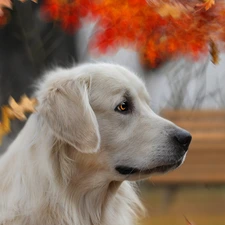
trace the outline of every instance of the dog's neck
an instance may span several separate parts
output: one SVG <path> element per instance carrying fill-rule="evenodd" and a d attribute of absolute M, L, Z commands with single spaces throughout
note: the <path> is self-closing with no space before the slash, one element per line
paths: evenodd
<path fill-rule="evenodd" d="M 88 168 L 88 164 L 83 164 L 77 156 L 71 157 L 71 149 L 56 142 L 50 134 L 46 134 L 45 125 L 40 123 L 41 127 L 36 127 L 35 123 L 36 117 L 31 117 L 26 125 L 26 132 L 23 130 L 11 146 L 1 163 L 4 170 L 0 171 L 2 183 L 8 186 L 0 186 L 0 191 L 8 194 L 3 196 L 0 200 L 0 224 L 31 225 L 50 225 L 54 224 L 63 225 L 115 225 L 115 217 L 116 219 L 116 225 L 133 225 L 135 221 L 136 216 L 143 208 L 131 184 L 125 181 L 121 183 L 114 181 L 108 179 L 104 172 L 92 170 Z M 17 195 L 14 196 L 15 192 L 10 191 L 12 187 L 16 188 Z M 20 146 L 21 143 L 28 143 L 28 146 Z M 37 135 L 37 140 L 35 133 L 42 133 L 42 135 Z M 9 204 L 3 207 L 3 203 Z M 78 163 L 82 163 L 81 167 Z"/>
<path fill-rule="evenodd" d="M 65 210 L 73 215 L 75 211 L 79 216 L 75 219 L 80 219 L 73 224 L 98 225 L 115 225 L 114 218 L 117 218 L 117 225 L 133 224 L 136 217 L 136 213 L 140 212 L 143 208 L 134 190 L 134 187 L 129 183 L 125 181 L 123 182 L 110 180 L 107 175 L 107 174 L 101 167 L 95 168 L 95 165 L 91 165 L 90 161 L 92 162 L 98 160 L 93 160 L 94 155 L 81 154 L 67 145 L 62 147 L 61 143 L 56 143 L 55 148 L 53 151 L 54 157 L 58 160 L 53 160 L 54 164 L 56 162 L 55 168 L 61 168 L 57 173 L 56 177 L 60 184 L 64 184 L 60 188 L 65 194 L 63 200 L 63 208 L 65 208 L 65 202 L 68 208 Z M 71 170 L 65 170 L 65 168 L 70 168 Z M 92 157 L 92 161 L 88 159 Z M 63 161 L 67 158 L 67 162 Z M 62 149 L 57 149 L 59 147 Z M 129 193 L 129 196 L 126 194 Z"/>

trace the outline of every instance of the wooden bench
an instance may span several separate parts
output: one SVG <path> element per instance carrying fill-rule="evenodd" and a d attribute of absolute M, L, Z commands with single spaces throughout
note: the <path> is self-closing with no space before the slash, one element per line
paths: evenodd
<path fill-rule="evenodd" d="M 179 126 L 189 131 L 192 135 L 192 141 L 184 164 L 176 170 L 162 176 L 158 175 L 150 178 L 150 182 L 157 184 L 165 184 L 169 185 L 182 184 L 225 184 L 225 110 L 165 110 L 160 114 L 164 117 L 172 121 Z"/>

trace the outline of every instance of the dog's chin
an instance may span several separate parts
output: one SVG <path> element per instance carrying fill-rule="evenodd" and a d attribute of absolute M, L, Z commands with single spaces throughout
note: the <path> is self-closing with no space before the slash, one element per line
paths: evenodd
<path fill-rule="evenodd" d="M 126 176 L 126 179 L 132 180 L 143 179 L 150 176 L 151 175 L 157 173 L 162 174 L 168 172 L 177 168 L 183 163 L 184 159 L 183 158 L 172 164 L 168 164 L 162 165 L 152 168 L 146 169 L 142 169 L 134 167 L 122 166 L 118 166 L 116 167 L 116 171 L 121 175 Z M 135 178 L 136 177 L 138 178 Z"/>

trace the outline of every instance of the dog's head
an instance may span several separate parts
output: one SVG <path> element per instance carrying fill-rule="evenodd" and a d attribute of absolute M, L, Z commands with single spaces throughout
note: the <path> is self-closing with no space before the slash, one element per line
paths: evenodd
<path fill-rule="evenodd" d="M 149 103 L 149 96 L 141 80 L 135 75 L 128 70 L 120 66 L 109 64 L 88 64 L 70 69 L 59 69 L 51 73 L 43 83 L 38 94 L 40 105 L 38 111 L 48 125 L 56 138 L 67 143 L 85 159 L 89 160 L 95 160 L 95 167 L 101 166 L 108 176 L 116 180 L 126 179 L 135 180 L 145 178 L 153 173 L 167 172 L 169 170 L 177 168 L 184 161 L 188 147 L 191 141 L 191 135 L 186 131 L 178 127 L 171 122 L 156 115 L 151 109 Z"/>

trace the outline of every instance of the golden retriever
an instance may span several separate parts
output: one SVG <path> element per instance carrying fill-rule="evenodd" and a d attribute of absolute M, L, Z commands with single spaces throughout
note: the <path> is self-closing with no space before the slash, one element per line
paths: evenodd
<path fill-rule="evenodd" d="M 36 96 L 39 102 L 36 113 L 31 115 L 25 126 L 0 160 L 0 225 L 134 225 L 139 215 L 144 209 L 135 191 L 135 186 L 131 181 L 148 178 L 152 173 L 162 173 L 178 167 L 183 162 L 191 140 L 191 134 L 153 113 L 149 104 L 149 97 L 142 81 L 133 73 L 119 65 L 97 63 L 95 64 L 86 64 L 69 69 L 57 69 L 47 73 L 45 77 L 40 83 Z"/>

